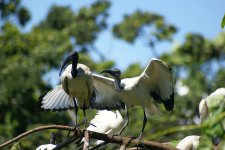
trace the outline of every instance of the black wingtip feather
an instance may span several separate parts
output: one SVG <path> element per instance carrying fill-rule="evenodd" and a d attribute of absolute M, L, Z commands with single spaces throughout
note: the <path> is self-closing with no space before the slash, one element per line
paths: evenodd
<path fill-rule="evenodd" d="M 169 99 L 162 99 L 160 95 L 161 94 L 159 94 L 155 92 L 150 92 L 150 94 L 157 103 L 163 103 L 166 109 L 166 110 L 171 111 L 173 110 L 174 106 L 174 93 L 171 94 Z"/>
<path fill-rule="evenodd" d="M 48 92 L 45 93 L 39 97 L 37 102 L 36 105 L 36 109 L 39 111 L 44 111 L 46 109 L 41 108 L 42 104 L 43 98 L 47 93 Z"/>
<path fill-rule="evenodd" d="M 174 107 L 174 92 L 167 101 L 166 99 L 163 103 L 165 107 L 168 111 L 172 111 Z"/>

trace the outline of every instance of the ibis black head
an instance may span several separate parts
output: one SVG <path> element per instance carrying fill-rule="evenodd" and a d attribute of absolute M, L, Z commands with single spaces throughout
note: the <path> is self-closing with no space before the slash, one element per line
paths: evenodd
<path fill-rule="evenodd" d="M 109 70 L 104 70 L 100 73 L 102 74 L 103 73 L 107 73 L 117 78 L 120 78 L 121 74 L 121 71 L 119 69 L 115 69 L 111 70 L 107 69 Z"/>
<path fill-rule="evenodd" d="M 50 144 L 56 144 L 56 133 L 54 132 L 53 131 L 50 135 Z"/>
<path fill-rule="evenodd" d="M 73 52 L 66 58 L 61 67 L 59 75 L 61 75 L 63 69 L 69 62 L 70 61 L 72 60 L 72 68 L 71 73 L 74 78 L 77 76 L 77 67 L 79 56 L 78 58 L 78 53 L 75 51 Z"/>
<path fill-rule="evenodd" d="M 218 136 L 213 136 L 212 138 L 212 142 L 215 146 L 219 145 L 219 144 L 221 140 L 222 139 Z"/>

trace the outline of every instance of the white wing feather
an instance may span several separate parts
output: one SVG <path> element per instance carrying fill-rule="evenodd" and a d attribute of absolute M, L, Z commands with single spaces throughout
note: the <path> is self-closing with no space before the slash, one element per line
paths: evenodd
<path fill-rule="evenodd" d="M 55 111 L 62 110 L 70 109 L 74 107 L 74 103 L 65 92 L 62 87 L 62 85 L 58 85 L 53 89 L 47 93 L 47 94 L 40 98 L 39 104 L 41 109 L 47 110 L 51 110 Z"/>
<path fill-rule="evenodd" d="M 101 109 L 105 109 L 110 110 L 115 109 L 124 108 L 124 104 L 122 98 L 120 94 L 120 92 L 117 92 L 114 85 L 114 79 L 108 78 L 100 75 L 94 74 L 92 74 L 94 79 L 93 81 L 94 87 L 95 96 L 91 100 L 91 106 L 92 108 Z"/>
<path fill-rule="evenodd" d="M 50 144 L 45 144 L 40 146 L 35 150 L 51 150 L 56 147 L 56 145 Z"/>
<path fill-rule="evenodd" d="M 156 59 L 151 59 L 151 60 L 148 65 L 144 71 L 141 75 L 141 77 L 140 82 L 146 86 L 146 88 L 150 89 L 150 93 L 153 98 L 158 102 L 163 102 L 167 110 L 172 110 L 174 105 L 174 92 L 172 75 L 172 71 L 170 67 L 167 64 L 160 60 Z"/>

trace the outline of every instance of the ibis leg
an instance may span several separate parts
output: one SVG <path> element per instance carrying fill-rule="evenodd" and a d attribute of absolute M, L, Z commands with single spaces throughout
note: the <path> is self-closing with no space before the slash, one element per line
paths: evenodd
<path fill-rule="evenodd" d="M 119 135 L 122 133 L 129 123 L 129 114 L 127 106 L 125 105 L 126 116 L 124 125 L 122 129 L 120 130 Z"/>
<path fill-rule="evenodd" d="M 74 105 L 75 111 L 75 118 L 76 116 L 75 121 L 74 131 L 75 137 L 77 135 L 76 131 L 76 127 L 78 127 L 77 122 L 77 121 L 78 107 L 76 103 L 75 98 L 73 98 Z M 69 136 L 71 131 L 69 131 L 67 135 L 67 139 Z"/>
<path fill-rule="evenodd" d="M 76 103 L 75 99 L 73 99 L 75 111 L 75 118 L 76 116 L 75 123 L 75 128 L 77 125 L 77 117 L 78 111 L 78 107 Z"/>
<path fill-rule="evenodd" d="M 141 132 L 138 138 L 140 140 L 142 137 L 142 135 L 144 131 L 147 121 L 146 113 L 145 112 L 145 108 L 143 108 L 144 116 L 143 120 L 143 124 Z"/>
<path fill-rule="evenodd" d="M 86 110 L 84 105 L 83 110 L 84 118 L 83 122 L 85 125 L 86 128 L 88 121 L 86 115 Z"/>
<path fill-rule="evenodd" d="M 139 146 L 139 142 L 141 139 L 143 134 L 147 121 L 146 112 L 145 114 L 145 109 L 143 106 L 143 111 L 144 115 L 142 128 L 141 132 L 138 138 L 138 139 L 137 150 Z M 144 144 L 142 143 L 144 149 L 146 149 Z"/>
<path fill-rule="evenodd" d="M 85 126 L 86 128 L 88 123 L 90 125 L 91 125 L 95 127 L 97 127 L 93 124 L 88 122 L 88 120 L 86 116 L 86 109 L 85 104 L 82 109 L 83 111 L 84 118 L 82 122 L 78 125 L 76 126 L 79 126 L 84 124 Z"/>

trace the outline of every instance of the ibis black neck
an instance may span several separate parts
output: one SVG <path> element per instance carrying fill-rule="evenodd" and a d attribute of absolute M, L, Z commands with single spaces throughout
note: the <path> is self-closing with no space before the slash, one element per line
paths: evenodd
<path fill-rule="evenodd" d="M 56 144 L 56 133 L 52 132 L 54 133 L 51 133 L 50 142 L 50 144 Z"/>
<path fill-rule="evenodd" d="M 123 90 L 123 86 L 121 85 L 121 81 L 120 77 L 115 77 L 115 84 L 114 82 L 116 90 L 118 91 L 122 91 Z"/>
<path fill-rule="evenodd" d="M 59 75 L 61 75 L 61 73 L 63 69 L 67 64 L 68 62 L 72 60 L 72 66 L 71 73 L 73 78 L 76 78 L 78 72 L 77 69 L 78 59 L 79 61 L 78 53 L 75 51 L 69 55 L 65 60 L 63 63 L 61 68 L 60 71 Z"/>
<path fill-rule="evenodd" d="M 78 72 L 77 69 L 77 62 L 73 60 L 72 61 L 72 68 L 71 73 L 73 78 L 76 78 Z"/>
<path fill-rule="evenodd" d="M 116 69 L 112 70 L 105 70 L 100 73 L 107 73 L 111 75 L 112 75 L 115 80 L 114 84 L 117 91 L 121 91 L 125 88 L 121 85 L 121 78 L 120 80 L 121 73 L 119 69 Z"/>

